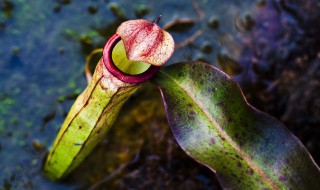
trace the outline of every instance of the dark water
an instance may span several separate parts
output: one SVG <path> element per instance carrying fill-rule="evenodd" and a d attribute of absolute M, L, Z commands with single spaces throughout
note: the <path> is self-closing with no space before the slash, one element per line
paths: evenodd
<path fill-rule="evenodd" d="M 320 3 L 316 0 L 297 1 L 275 0 L 236 0 L 220 1 L 198 0 L 198 4 L 205 17 L 199 19 L 193 0 L 136 1 L 122 0 L 115 1 L 101 0 L 61 0 L 51 1 L 1 0 L 0 5 L 0 184 L 0 189 L 85 189 L 112 175 L 98 189 L 104 186 L 126 189 L 130 188 L 139 189 L 153 188 L 164 189 L 220 189 L 213 174 L 184 155 L 175 143 L 167 124 L 159 96 L 155 88 L 149 86 L 144 90 L 151 93 L 133 97 L 124 109 L 124 113 L 106 139 L 86 162 L 70 177 L 61 183 L 52 183 L 41 176 L 41 165 L 44 154 L 36 144 L 40 143 L 45 149 L 49 148 L 74 99 L 86 86 L 86 82 L 83 71 L 85 58 L 91 50 L 102 47 L 106 40 L 115 32 L 116 28 L 123 20 L 141 18 L 153 20 L 159 15 L 163 15 L 160 24 L 162 26 L 179 18 L 193 19 L 194 23 L 189 25 L 177 24 L 170 30 L 176 42 L 180 42 L 198 32 L 202 34 L 191 43 L 177 50 L 169 63 L 191 60 L 201 60 L 209 62 L 232 74 L 241 85 L 249 101 L 259 108 L 279 118 L 303 141 L 318 163 L 320 162 L 320 155 L 315 151 L 320 149 L 318 138 L 320 134 L 320 96 L 319 92 L 320 38 Z M 116 170 L 121 166 L 139 155 L 139 161 L 128 166 L 125 170 Z M 113 176 L 114 171 L 119 171 Z"/>

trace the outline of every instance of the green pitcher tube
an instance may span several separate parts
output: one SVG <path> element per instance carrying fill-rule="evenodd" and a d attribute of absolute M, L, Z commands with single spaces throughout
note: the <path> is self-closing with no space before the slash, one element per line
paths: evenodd
<path fill-rule="evenodd" d="M 78 97 L 71 108 L 66 118 L 59 131 L 51 149 L 48 154 L 43 169 L 44 175 L 53 180 L 57 180 L 66 176 L 72 171 L 86 158 L 105 135 L 114 122 L 122 106 L 131 95 L 138 90 L 142 83 L 149 79 L 157 73 L 161 66 L 153 64 L 149 62 L 130 60 L 127 58 L 128 50 L 124 40 L 128 40 L 128 36 L 121 37 L 121 30 L 119 34 L 115 34 L 109 39 L 104 48 L 102 57 L 97 65 L 91 81 L 85 90 Z M 139 25 L 134 27 L 143 30 L 148 27 Z M 152 28 L 156 24 L 141 20 L 148 23 Z M 149 43 L 148 36 L 145 36 L 146 42 Z M 139 30 L 137 34 L 139 36 L 142 32 Z M 129 26 L 123 25 L 130 29 L 131 25 Z M 169 56 L 165 61 L 171 56 L 173 49 Z M 138 23 L 142 23 L 140 19 Z M 144 42 L 140 42 L 142 45 Z"/>

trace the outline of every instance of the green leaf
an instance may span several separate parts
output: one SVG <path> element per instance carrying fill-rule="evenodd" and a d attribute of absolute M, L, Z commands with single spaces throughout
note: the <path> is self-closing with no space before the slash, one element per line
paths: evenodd
<path fill-rule="evenodd" d="M 301 142 L 292 134 L 277 120 L 271 116 L 256 109 L 247 103 L 238 85 L 226 74 L 212 66 L 201 62 L 186 62 L 172 65 L 161 70 L 153 80 L 161 91 L 169 123 L 178 144 L 192 158 L 211 169 L 215 173 L 223 188 L 230 189 L 320 189 L 320 174 L 319 169 Z"/>

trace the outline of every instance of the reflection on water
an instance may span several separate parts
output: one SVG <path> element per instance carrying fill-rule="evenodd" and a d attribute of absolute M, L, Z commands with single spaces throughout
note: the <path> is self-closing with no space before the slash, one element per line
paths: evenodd
<path fill-rule="evenodd" d="M 196 59 L 208 61 L 234 76 L 241 85 L 250 102 L 284 121 L 307 146 L 319 163 L 320 157 L 316 151 L 320 146 L 317 139 L 320 117 L 319 96 L 315 94 L 319 88 L 319 35 L 320 3 L 316 0 L 297 1 L 293 2 L 282 0 L 209 1 L 199 0 L 199 5 L 204 14 L 204 19 L 200 21 L 192 0 L 186 1 L 179 0 L 151 1 L 140 0 L 132 2 L 124 0 L 112 1 L 102 1 L 88 0 L 77 3 L 73 1 L 45 1 L 8 0 L 0 2 L 0 82 L 0 177 L 0 189 L 84 189 L 91 186 L 115 171 L 119 172 L 104 182 L 110 187 L 136 188 L 138 180 L 141 189 L 150 187 L 171 189 L 176 186 L 184 190 L 186 186 L 201 189 L 219 189 L 212 173 L 190 160 L 177 147 L 167 125 L 163 110 L 151 112 L 144 109 L 150 105 L 162 107 L 157 91 L 150 87 L 152 95 L 145 97 L 134 96 L 110 134 L 80 169 L 63 183 L 53 183 L 42 178 L 40 170 L 44 154 L 38 146 L 49 148 L 59 127 L 74 99 L 86 86 L 83 68 L 86 55 L 95 48 L 102 47 L 107 38 L 115 32 L 117 26 L 126 19 L 144 18 L 152 21 L 159 15 L 163 15 L 160 26 L 180 18 L 196 20 L 192 25 L 177 25 L 172 34 L 177 44 L 199 31 L 203 32 L 189 44 L 177 50 L 169 63 Z M 138 154 L 140 159 L 121 171 L 117 170 L 121 164 L 130 162 Z M 194 168 L 194 174 L 189 174 L 190 168 Z M 145 114 L 149 112 L 155 115 Z"/>

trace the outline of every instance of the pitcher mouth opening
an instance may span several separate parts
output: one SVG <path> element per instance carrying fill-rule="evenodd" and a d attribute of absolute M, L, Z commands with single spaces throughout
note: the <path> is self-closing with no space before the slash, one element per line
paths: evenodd
<path fill-rule="evenodd" d="M 126 73 L 117 67 L 112 58 L 112 54 L 115 47 L 121 39 L 121 38 L 118 34 L 114 34 L 107 42 L 103 50 L 103 61 L 105 66 L 110 73 L 117 78 L 123 82 L 136 84 L 137 83 L 141 83 L 151 78 L 160 70 L 161 66 L 155 66 L 150 64 L 149 68 L 141 73 L 139 74 L 130 74 Z"/>

